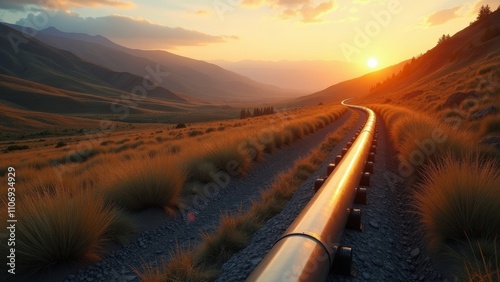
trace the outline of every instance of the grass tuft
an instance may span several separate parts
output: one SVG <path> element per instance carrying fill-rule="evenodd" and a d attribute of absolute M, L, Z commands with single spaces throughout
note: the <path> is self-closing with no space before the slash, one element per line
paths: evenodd
<path fill-rule="evenodd" d="M 478 239 L 495 239 L 500 233 L 500 220 L 491 220 L 492 216 L 500 214 L 500 174 L 498 170 L 498 164 L 493 161 L 485 161 L 481 162 L 478 158 L 468 157 L 464 159 L 458 159 L 454 156 L 446 156 L 443 160 L 429 167 L 426 172 L 424 183 L 420 185 L 420 189 L 415 195 L 418 210 L 425 228 L 431 250 L 437 250 L 449 242 L 473 240 Z"/>
<path fill-rule="evenodd" d="M 182 187 L 186 178 L 186 173 L 178 166 L 176 161 L 172 159 L 153 159 L 147 162 L 141 161 L 133 161 L 125 163 L 118 167 L 113 169 L 110 173 L 106 175 L 104 192 L 108 201 L 126 209 L 136 211 L 152 207 L 161 207 L 168 211 L 178 203 L 178 197 L 182 191 Z"/>
<path fill-rule="evenodd" d="M 16 265 L 20 273 L 32 273 L 56 266 L 62 263 L 76 263 L 92 261 L 97 261 L 103 253 L 102 244 L 109 239 L 115 239 L 120 241 L 124 238 L 122 233 L 117 229 L 111 230 L 110 227 L 120 225 L 116 210 L 106 206 L 103 198 L 94 192 L 77 189 L 66 189 L 59 186 L 55 195 L 33 195 L 24 198 L 18 202 L 19 207 L 16 211 L 16 216 L 19 220 L 16 224 Z M 1 244 L 2 253 L 7 253 L 6 244 Z"/>

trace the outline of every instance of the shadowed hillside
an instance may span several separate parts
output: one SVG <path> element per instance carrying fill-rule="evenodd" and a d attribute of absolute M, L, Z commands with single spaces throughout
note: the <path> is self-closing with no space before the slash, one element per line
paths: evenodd
<path fill-rule="evenodd" d="M 134 87 L 143 83 L 143 78 L 129 73 L 119 72 L 114 72 L 107 69 L 84 61 L 73 54 L 47 45 L 35 39 L 31 39 L 28 43 L 17 45 L 19 53 L 16 53 L 11 43 L 10 35 L 14 34 L 22 38 L 22 36 L 19 32 L 4 25 L 0 25 L 0 31 L 2 35 L 0 38 L 0 53 L 2 61 L 2 65 L 0 68 L 0 73 L 11 76 L 33 81 L 66 90 L 93 94 L 112 97 L 118 97 L 125 92 L 129 92 Z M 149 91 L 147 96 L 167 101 L 180 102 L 187 102 L 187 100 L 164 88 L 157 87 Z"/>
<path fill-rule="evenodd" d="M 189 97 L 207 102 L 223 102 L 227 103 L 247 101 L 252 102 L 265 100 L 269 101 L 286 98 L 297 94 L 290 91 L 257 82 L 213 64 L 176 55 L 165 51 L 143 50 L 130 49 L 116 44 L 101 36 L 91 36 L 86 34 L 68 33 L 62 32 L 52 27 L 44 30 L 37 34 L 36 38 L 50 45 L 73 53 L 85 60 L 105 67 L 115 71 L 128 72 L 141 76 L 145 76 L 147 66 L 154 68 L 159 64 L 162 70 L 171 74 L 159 84 L 166 88 Z M 12 26 L 19 29 L 20 27 Z"/>

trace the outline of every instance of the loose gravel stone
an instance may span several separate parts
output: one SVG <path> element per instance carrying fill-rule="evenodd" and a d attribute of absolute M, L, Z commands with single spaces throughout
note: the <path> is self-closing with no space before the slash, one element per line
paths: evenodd
<path fill-rule="evenodd" d="M 412 250 L 410 255 L 411 255 L 412 258 L 414 258 L 418 257 L 420 253 L 420 249 L 418 248 L 416 248 Z"/>
<path fill-rule="evenodd" d="M 369 225 L 370 223 L 370 227 L 371 226 L 378 229 L 379 227 L 378 223 L 376 221 L 372 220 L 373 221 L 370 221 Z"/>

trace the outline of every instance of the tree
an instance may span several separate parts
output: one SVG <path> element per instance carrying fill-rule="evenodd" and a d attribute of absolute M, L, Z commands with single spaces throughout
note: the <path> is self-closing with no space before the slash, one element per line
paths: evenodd
<path fill-rule="evenodd" d="M 489 5 L 484 5 L 482 6 L 481 6 L 480 10 L 477 16 L 476 21 L 479 21 L 486 17 L 492 13 L 491 8 L 490 9 Z"/>
<path fill-rule="evenodd" d="M 439 38 L 437 46 L 438 45 L 439 45 L 445 42 L 451 38 L 449 34 L 448 35 L 444 35 L 444 34 Z"/>

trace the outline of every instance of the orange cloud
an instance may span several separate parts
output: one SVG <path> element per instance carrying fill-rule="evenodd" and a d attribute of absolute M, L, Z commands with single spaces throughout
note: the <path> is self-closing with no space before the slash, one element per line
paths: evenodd
<path fill-rule="evenodd" d="M 443 24 L 447 22 L 456 18 L 462 16 L 456 13 L 462 8 L 462 5 L 460 5 L 452 8 L 438 11 L 430 15 L 426 18 L 426 22 L 429 26 L 433 26 Z"/>
<path fill-rule="evenodd" d="M 0 4 L 0 9 L 15 10 L 25 10 L 26 6 L 37 6 L 41 8 L 45 8 L 55 10 L 65 10 L 74 7 L 90 7 L 109 6 L 119 8 L 126 9 L 134 7 L 134 3 L 128 1 L 116 0 L 66 0 L 50 1 L 28 0 L 3 0 Z"/>

